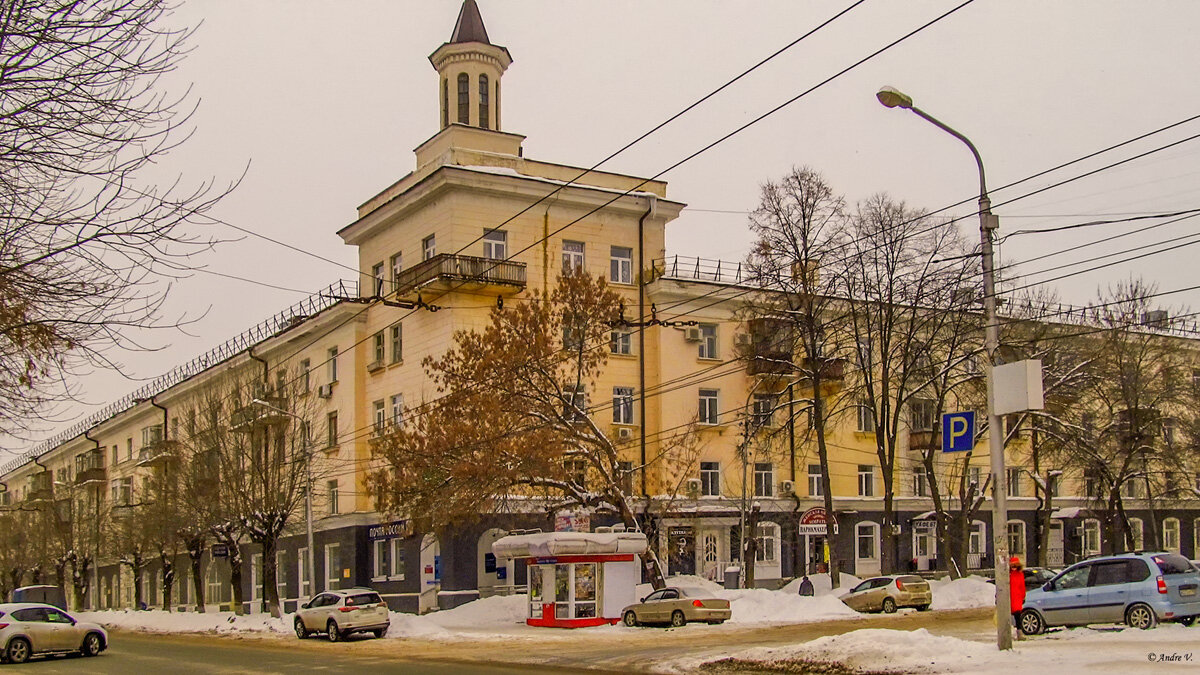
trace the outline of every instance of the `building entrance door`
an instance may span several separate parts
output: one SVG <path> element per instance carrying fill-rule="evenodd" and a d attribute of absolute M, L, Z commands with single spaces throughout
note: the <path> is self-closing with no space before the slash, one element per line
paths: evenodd
<path fill-rule="evenodd" d="M 1063 524 L 1061 520 L 1050 520 L 1050 528 L 1048 540 L 1047 555 L 1047 567 L 1060 568 L 1064 565 L 1064 539 Z"/>
<path fill-rule="evenodd" d="M 806 558 L 805 570 L 806 574 L 811 574 L 822 573 L 828 571 L 828 561 L 826 547 L 826 539 L 825 535 L 804 534 L 804 547 Z"/>
<path fill-rule="evenodd" d="M 937 545 L 935 532 L 928 529 L 916 529 L 913 533 L 913 555 L 916 571 L 928 571 L 933 569 L 937 554 Z M 914 523 L 915 528 L 919 523 Z"/>

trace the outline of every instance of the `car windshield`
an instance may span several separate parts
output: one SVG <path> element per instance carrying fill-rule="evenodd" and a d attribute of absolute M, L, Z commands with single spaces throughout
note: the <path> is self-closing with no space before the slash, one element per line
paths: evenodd
<path fill-rule="evenodd" d="M 1158 565 L 1163 575 L 1186 573 L 1195 571 L 1189 561 L 1181 555 L 1173 553 L 1155 554 L 1153 559 Z"/>
<path fill-rule="evenodd" d="M 348 606 L 359 606 L 371 604 L 377 604 L 383 602 L 377 593 L 364 593 L 349 596 L 346 598 L 345 605 Z"/>

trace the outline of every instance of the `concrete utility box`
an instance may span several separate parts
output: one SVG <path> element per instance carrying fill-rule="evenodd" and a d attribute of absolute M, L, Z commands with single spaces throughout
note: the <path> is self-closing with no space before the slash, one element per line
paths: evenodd
<path fill-rule="evenodd" d="M 741 569 L 738 567 L 727 567 L 724 571 L 724 588 L 727 590 L 737 590 L 740 586 Z"/>
<path fill-rule="evenodd" d="M 527 625 L 572 628 L 618 623 L 623 608 L 637 601 L 636 588 L 641 572 L 640 555 L 647 551 L 647 537 L 641 532 L 555 532 L 509 535 L 497 540 L 492 546 L 496 558 L 524 558 L 528 567 L 528 602 Z"/>
<path fill-rule="evenodd" d="M 1032 410 L 1040 410 L 1044 408 L 1043 393 L 1042 364 L 1040 360 L 1025 360 L 1012 363 L 995 366 L 993 370 L 994 384 L 994 412 L 998 415 L 1004 415 Z"/>

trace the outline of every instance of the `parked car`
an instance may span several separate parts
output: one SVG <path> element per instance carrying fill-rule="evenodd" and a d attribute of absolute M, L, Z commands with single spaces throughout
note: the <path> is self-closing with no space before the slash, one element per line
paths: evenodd
<path fill-rule="evenodd" d="M 865 612 L 880 611 L 891 614 L 901 607 L 914 607 L 920 611 L 928 610 L 932 599 L 931 590 L 927 581 L 919 576 L 911 575 L 891 575 L 866 579 L 852 589 L 841 598 L 844 603 L 856 611 Z"/>
<path fill-rule="evenodd" d="M 669 624 L 678 627 L 690 622 L 706 622 L 712 624 L 720 624 L 732 617 L 729 600 L 716 598 L 709 592 L 687 587 L 668 587 L 657 590 L 642 598 L 641 602 L 624 608 L 622 614 L 624 624 L 631 627 L 655 623 Z"/>
<path fill-rule="evenodd" d="M 381 638 L 390 626 L 388 607 L 376 591 L 368 588 L 353 588 L 322 592 L 298 608 L 294 622 L 295 633 L 299 639 L 305 639 L 312 633 L 325 633 L 330 642 L 337 642 L 356 632 L 372 632 L 376 638 Z"/>
<path fill-rule="evenodd" d="M 1152 628 L 1160 621 L 1177 621 L 1189 626 L 1200 614 L 1200 573 L 1184 556 L 1167 552 L 1136 552 L 1088 559 L 1068 568 L 1039 588 L 1028 592 L 1019 619 L 1020 630 L 1028 635 L 1040 634 L 1048 627 L 1122 622 L 1140 629 Z"/>
<path fill-rule="evenodd" d="M 1027 592 L 1036 588 L 1041 588 L 1045 583 L 1053 578 L 1058 574 L 1058 570 L 1054 570 L 1049 568 L 1033 567 L 1023 569 L 1025 586 Z M 989 578 L 986 583 L 994 584 L 996 580 Z"/>
<path fill-rule="evenodd" d="M 0 643 L 3 647 L 0 656 L 9 663 L 23 663 L 36 654 L 79 652 L 85 656 L 96 656 L 108 647 L 108 633 L 98 624 L 78 621 L 59 608 L 41 603 L 0 603 Z"/>

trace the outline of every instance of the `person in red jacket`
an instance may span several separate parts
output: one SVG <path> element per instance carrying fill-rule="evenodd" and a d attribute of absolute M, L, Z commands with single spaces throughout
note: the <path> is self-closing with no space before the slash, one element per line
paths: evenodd
<path fill-rule="evenodd" d="M 1009 560 L 1010 568 L 1010 608 L 1012 615 L 1014 627 L 1017 627 L 1017 638 L 1022 640 L 1022 634 L 1019 629 L 1019 615 L 1023 608 L 1026 594 L 1025 576 L 1020 557 L 1014 556 Z"/>

